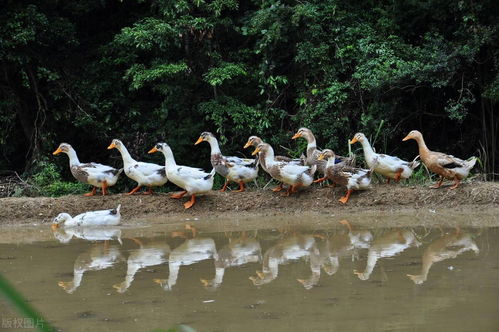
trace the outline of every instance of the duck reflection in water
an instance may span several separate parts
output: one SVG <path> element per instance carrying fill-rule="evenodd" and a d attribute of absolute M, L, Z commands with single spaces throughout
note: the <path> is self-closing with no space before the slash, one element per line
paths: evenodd
<path fill-rule="evenodd" d="M 64 289 L 67 293 L 71 294 L 80 286 L 83 276 L 86 271 L 96 271 L 106 269 L 124 260 L 122 255 L 118 246 L 109 246 L 105 243 L 99 243 L 94 245 L 88 250 L 77 257 L 74 264 L 74 276 L 72 281 L 67 282 L 59 281 L 58 285 Z"/>
<path fill-rule="evenodd" d="M 303 258 L 310 258 L 311 254 L 318 255 L 318 250 L 315 244 L 315 240 L 313 235 L 294 234 L 289 237 L 279 241 L 278 243 L 266 251 L 263 258 L 262 271 L 256 271 L 257 276 L 252 276 L 248 278 L 257 286 L 269 283 L 275 279 L 278 275 L 278 269 L 279 265 Z"/>
<path fill-rule="evenodd" d="M 121 229 L 117 227 L 109 226 L 104 227 L 82 227 L 60 228 L 52 228 L 53 235 L 59 242 L 64 243 L 69 243 L 73 237 L 78 238 L 89 241 L 107 241 L 116 239 L 122 246 L 121 233 Z"/>
<path fill-rule="evenodd" d="M 422 256 L 422 264 L 421 273 L 417 275 L 406 274 L 416 284 L 421 284 L 426 281 L 430 269 L 433 264 L 448 259 L 455 258 L 459 255 L 467 251 L 472 251 L 478 255 L 480 250 L 470 234 L 462 231 L 458 227 L 453 233 L 447 234 L 436 240 L 427 247 Z"/>
<path fill-rule="evenodd" d="M 413 246 L 417 247 L 421 244 L 417 239 L 413 231 L 411 230 L 407 230 L 397 229 L 389 232 L 373 241 L 368 253 L 366 269 L 362 272 L 354 271 L 360 280 L 368 280 L 379 258 L 392 257 L 404 251 L 408 248 Z"/>
<path fill-rule="evenodd" d="M 135 277 L 135 274 L 141 269 L 152 266 L 160 265 L 168 261 L 168 257 L 170 253 L 170 246 L 164 241 L 159 241 L 147 244 L 143 244 L 139 239 L 133 238 L 132 239 L 135 243 L 139 245 L 139 248 L 131 250 L 127 260 L 127 273 L 124 281 L 118 284 L 113 285 L 117 292 L 124 293 L 129 288 Z"/>
<path fill-rule="evenodd" d="M 168 279 L 154 279 L 154 282 L 158 283 L 163 289 L 167 291 L 171 290 L 176 283 L 180 267 L 197 263 L 204 260 L 213 259 L 217 260 L 218 257 L 214 240 L 211 238 L 205 238 L 197 237 L 196 229 L 190 225 L 186 225 L 186 229 L 191 231 L 192 238 L 189 239 L 187 233 L 181 232 L 175 232 L 171 235 L 174 237 L 183 237 L 186 239 L 182 244 L 171 251 L 169 258 L 169 275 Z"/>
<path fill-rule="evenodd" d="M 320 234 L 315 234 L 314 237 L 318 238 L 317 242 L 318 255 L 313 251 L 310 257 L 310 261 L 312 274 L 308 279 L 297 279 L 306 289 L 310 289 L 319 283 L 321 268 L 330 276 L 335 274 L 339 268 L 339 261 L 340 257 L 344 257 L 352 255 L 352 258 L 357 256 L 356 249 L 368 249 L 373 238 L 372 232 L 366 230 L 354 230 L 351 225 L 346 219 L 339 222 L 347 227 L 348 233 L 338 233 L 328 237 Z"/>
<path fill-rule="evenodd" d="M 205 288 L 212 290 L 218 288 L 223 281 L 224 274 L 226 268 L 240 266 L 249 263 L 256 263 L 262 260 L 261 248 L 260 243 L 253 237 L 248 237 L 244 231 L 238 239 L 231 239 L 229 236 L 229 244 L 226 245 L 218 251 L 218 257 L 215 261 L 215 276 L 212 280 L 200 279 Z"/>

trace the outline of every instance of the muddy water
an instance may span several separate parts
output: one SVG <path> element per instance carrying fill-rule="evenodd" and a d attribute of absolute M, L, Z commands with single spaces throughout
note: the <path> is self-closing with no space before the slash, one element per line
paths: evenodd
<path fill-rule="evenodd" d="M 47 237 L 47 226 L 25 229 L 33 239 L 40 233 L 40 240 L 29 243 L 0 244 L 0 270 L 53 325 L 63 331 L 145 331 L 185 324 L 199 331 L 361 331 L 369 330 L 452 331 L 495 331 L 499 325 L 499 228 L 363 228 L 354 223 L 338 222 L 325 229 L 311 228 L 312 220 L 304 220 L 304 226 L 285 229 L 260 229 L 222 233 L 186 230 L 180 225 L 173 231 L 161 224 L 150 227 L 58 231 Z M 6 302 L 0 302 L 0 316 L 4 331 L 19 316 Z"/>

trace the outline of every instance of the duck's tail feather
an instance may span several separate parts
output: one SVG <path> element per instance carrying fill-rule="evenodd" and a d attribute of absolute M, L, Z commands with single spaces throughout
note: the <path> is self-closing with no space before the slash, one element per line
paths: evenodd
<path fill-rule="evenodd" d="M 465 161 L 465 167 L 469 170 L 470 170 L 474 167 L 475 163 L 476 165 L 477 157 L 472 156 L 474 157 L 472 157 Z"/>
<path fill-rule="evenodd" d="M 408 166 L 413 170 L 419 166 L 420 164 L 419 160 L 418 162 L 419 155 L 418 155 L 410 162 L 409 162 Z"/>
<path fill-rule="evenodd" d="M 206 176 L 205 175 L 204 180 L 207 180 L 214 176 L 216 172 L 214 167 L 211 172 Z"/>

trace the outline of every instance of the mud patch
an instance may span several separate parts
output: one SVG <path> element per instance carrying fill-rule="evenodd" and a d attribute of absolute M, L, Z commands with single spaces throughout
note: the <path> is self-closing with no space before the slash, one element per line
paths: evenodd
<path fill-rule="evenodd" d="M 32 198 L 0 198 L 0 224 L 26 224 L 48 222 L 61 211 L 74 215 L 90 210 L 109 209 L 122 203 L 122 216 L 128 220 L 140 218 L 185 219 L 196 220 L 196 218 L 215 218 L 219 216 L 236 215 L 240 217 L 311 213 L 326 214 L 345 214 L 369 211 L 374 212 L 401 211 L 399 210 L 442 209 L 481 211 L 499 207 L 499 183 L 489 182 L 474 182 L 463 185 L 455 191 L 447 188 L 431 189 L 421 186 L 385 185 L 374 185 L 370 190 L 354 193 L 347 204 L 344 205 L 337 200 L 344 194 L 344 188 L 308 188 L 291 197 L 284 197 L 269 190 L 252 190 L 241 193 L 231 192 L 222 193 L 217 191 L 199 197 L 195 206 L 186 211 L 181 204 L 189 198 L 171 199 L 168 194 L 142 195 L 134 195 L 130 196 L 122 194 L 103 196 L 86 197 L 72 195 L 55 198 L 42 197 Z"/>

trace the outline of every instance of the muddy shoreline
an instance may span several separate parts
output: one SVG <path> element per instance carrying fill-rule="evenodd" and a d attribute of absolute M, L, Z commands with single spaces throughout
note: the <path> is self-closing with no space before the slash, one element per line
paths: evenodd
<path fill-rule="evenodd" d="M 351 215 L 373 215 L 400 212 L 410 215 L 446 210 L 453 213 L 464 212 L 468 214 L 499 210 L 499 183 L 491 182 L 474 182 L 462 185 L 458 190 L 449 190 L 448 188 L 432 189 L 422 186 L 386 185 L 374 185 L 371 190 L 354 193 L 348 203 L 344 205 L 337 200 L 344 194 L 344 188 L 323 188 L 315 187 L 306 189 L 291 197 L 283 197 L 269 190 L 254 189 L 242 193 L 214 191 L 198 198 L 198 202 L 193 208 L 185 210 L 181 204 L 188 198 L 178 200 L 169 198 L 169 194 L 139 195 L 128 196 L 123 194 L 104 196 L 85 197 L 78 195 L 71 195 L 54 198 L 44 197 L 0 198 L 0 225 L 24 225 L 48 222 L 61 211 L 74 215 L 90 210 L 107 209 L 122 204 L 123 224 L 134 224 L 139 219 L 158 220 L 162 223 L 174 223 L 180 220 L 189 220 L 248 219 L 266 216 L 284 216 L 289 219 L 301 219 L 301 215 L 333 215 L 347 217 Z"/>

